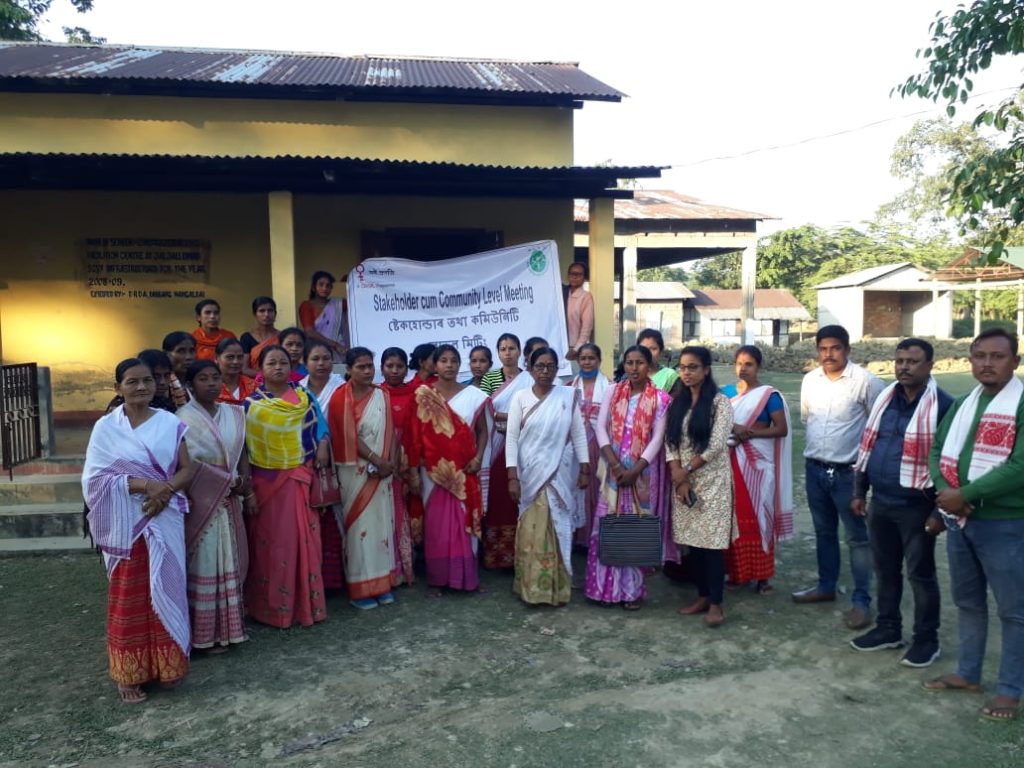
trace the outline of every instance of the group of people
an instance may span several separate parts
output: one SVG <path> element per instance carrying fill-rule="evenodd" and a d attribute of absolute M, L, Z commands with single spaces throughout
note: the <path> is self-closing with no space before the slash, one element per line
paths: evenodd
<path fill-rule="evenodd" d="M 910 337 L 895 345 L 895 381 L 888 386 L 850 359 L 849 334 L 842 326 L 821 327 L 815 336 L 820 366 L 804 376 L 801 391 L 801 416 L 806 428 L 805 466 L 807 497 L 815 531 L 818 583 L 791 595 L 796 604 L 836 601 L 840 564 L 839 524 L 844 527 L 854 587 L 845 620 L 849 629 L 871 629 L 849 641 L 854 650 L 868 652 L 905 648 L 901 611 L 904 563 L 912 590 L 914 609 L 912 640 L 899 663 L 914 668 L 928 667 L 939 657 L 940 593 L 934 556 L 936 537 L 945 532 L 952 597 L 958 612 L 959 654 L 957 671 L 924 682 L 925 690 L 980 692 L 988 625 L 988 589 L 992 590 L 1002 628 L 1002 650 L 995 694 L 980 710 L 984 718 L 1004 722 L 1017 718 L 1024 685 L 1024 469 L 1024 442 L 1018 438 L 1024 422 L 1024 387 L 1014 373 L 1020 364 L 1017 336 L 997 328 L 980 333 L 970 345 L 970 363 L 977 386 L 956 401 L 939 388 L 931 375 L 934 351 L 930 342 Z M 877 575 L 877 618 L 871 626 L 871 571 Z"/>
<path fill-rule="evenodd" d="M 123 361 L 114 372 L 118 396 L 94 430 L 83 478 L 91 532 L 104 554 L 109 577 L 108 640 L 111 673 L 125 702 L 143 701 L 149 681 L 173 687 L 185 676 L 192 648 L 216 654 L 246 639 L 244 617 L 280 628 L 325 620 L 327 591 L 345 589 L 353 607 L 366 610 L 393 603 L 395 587 L 414 582 L 419 552 L 430 596 L 480 589 L 479 567 L 513 571 L 512 590 L 527 604 L 565 605 L 572 595 L 574 547 L 587 551 L 582 591 L 594 603 L 635 611 L 642 607 L 651 567 L 607 562 L 602 553 L 610 516 L 651 516 L 660 522 L 660 561 L 666 573 L 694 581 L 698 595 L 678 613 L 701 616 L 708 628 L 722 625 L 725 589 L 749 585 L 762 595 L 772 593 L 776 544 L 793 533 L 790 414 L 782 394 L 759 380 L 763 356 L 756 346 L 740 346 L 735 355 L 736 382 L 720 389 L 712 376 L 712 354 L 703 346 L 684 346 L 675 368 L 663 365 L 665 344 L 658 330 L 645 329 L 624 353 L 614 380 L 601 373 L 602 350 L 587 340 L 569 348 L 578 373 L 565 383 L 558 379 L 559 355 L 544 339 L 502 334 L 494 351 L 480 346 L 469 353 L 470 379 L 460 382 L 460 350 L 445 344 L 373 352 L 296 328 L 276 331 L 273 300 L 262 296 L 252 302 L 258 326 L 240 340 L 219 328 L 219 306 L 207 299 L 196 308 L 198 331 L 169 333 L 162 347 Z M 835 600 L 839 567 L 838 523 L 846 527 L 855 587 L 846 621 L 851 628 L 869 627 L 872 555 L 879 580 L 877 626 L 851 641 L 861 651 L 902 647 L 900 604 L 904 558 L 915 594 L 914 640 L 902 663 L 925 667 L 938 657 L 938 589 L 934 571 L 934 533 L 949 528 L 951 567 L 963 633 L 960 670 L 928 683 L 929 690 L 978 689 L 984 644 L 986 581 L 993 585 L 1005 629 L 999 693 L 985 713 L 1003 719 L 1015 716 L 1022 683 L 1020 581 L 1003 556 L 1021 540 L 1019 503 L 1003 496 L 1017 477 L 1013 436 L 1021 386 L 1014 376 L 1016 338 L 982 333 L 971 350 L 981 393 L 954 403 L 930 379 L 931 345 L 911 338 L 897 345 L 895 383 L 889 387 L 849 360 L 849 339 L 841 326 L 826 326 L 816 336 L 820 366 L 804 378 L 800 412 L 807 430 L 806 483 L 817 543 L 819 583 L 792 596 L 800 604 Z M 332 281 L 319 273 L 311 292 L 326 300 Z M 343 350 L 347 374 L 333 372 Z M 990 380 L 1001 364 L 1010 378 Z"/>

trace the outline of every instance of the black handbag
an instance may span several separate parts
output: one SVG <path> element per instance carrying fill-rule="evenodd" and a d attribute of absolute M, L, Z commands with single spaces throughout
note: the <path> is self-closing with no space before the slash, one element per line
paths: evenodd
<path fill-rule="evenodd" d="M 606 566 L 654 567 L 661 566 L 663 561 L 663 548 L 661 522 L 660 517 L 649 515 L 625 514 L 609 514 L 599 519 L 599 561 Z"/>

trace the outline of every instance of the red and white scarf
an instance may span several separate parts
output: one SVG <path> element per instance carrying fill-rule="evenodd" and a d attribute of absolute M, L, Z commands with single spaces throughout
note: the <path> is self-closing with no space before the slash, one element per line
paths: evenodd
<path fill-rule="evenodd" d="M 925 489 L 934 486 L 929 474 L 928 458 L 937 428 L 938 407 L 937 386 L 934 378 L 930 377 L 909 422 L 904 438 L 900 469 L 900 485 L 905 488 Z M 861 472 L 866 471 L 871 452 L 877 440 L 882 415 L 892 401 L 899 383 L 894 381 L 877 397 L 870 413 L 860 445 L 855 470 Z"/>
<path fill-rule="evenodd" d="M 987 406 L 979 421 L 967 475 L 969 482 L 1006 463 L 1014 447 L 1017 425 L 1017 413 L 1024 386 L 1014 375 Z M 960 488 L 959 463 L 969 430 L 977 410 L 983 388 L 980 384 L 971 392 L 955 414 L 942 448 L 940 463 L 941 474 L 951 487 Z"/>

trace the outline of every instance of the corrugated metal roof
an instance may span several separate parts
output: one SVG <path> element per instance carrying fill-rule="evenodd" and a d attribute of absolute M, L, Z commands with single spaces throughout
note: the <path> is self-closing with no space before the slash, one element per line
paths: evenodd
<path fill-rule="evenodd" d="M 731 220 L 754 220 L 759 221 L 777 218 L 771 215 L 746 211 L 707 203 L 696 198 L 669 190 L 635 190 L 633 199 L 617 200 L 614 207 L 615 220 L 706 220 L 710 219 Z M 589 220 L 589 209 L 586 201 L 576 201 L 574 215 L 575 221 L 584 222 Z"/>
<path fill-rule="evenodd" d="M 694 298 L 694 293 L 683 284 L 678 282 L 662 281 L 639 282 L 635 283 L 635 297 L 637 301 L 651 301 L 676 302 Z M 619 299 L 621 295 L 621 283 L 615 280 L 613 290 L 614 299 Z"/>
<path fill-rule="evenodd" d="M 295 88 L 297 99 L 308 89 L 375 91 L 395 90 L 487 94 L 512 98 L 517 95 L 554 96 L 582 100 L 620 101 L 624 94 L 580 70 L 574 62 L 531 62 L 445 58 L 409 58 L 378 56 L 348 56 L 296 52 L 166 48 L 137 46 L 2 42 L 0 46 L 0 80 L 73 82 L 77 81 L 166 82 Z"/>
<path fill-rule="evenodd" d="M 811 316 L 795 296 L 786 289 L 756 289 L 754 300 L 754 319 L 778 320 L 811 320 Z M 738 317 L 742 300 L 742 291 L 734 289 L 708 289 L 695 291 L 694 306 L 700 314 L 713 318 L 725 319 Z"/>
<path fill-rule="evenodd" d="M 815 289 L 826 289 L 862 286 L 886 276 L 913 266 L 910 261 L 872 267 L 844 275 L 814 286 Z"/>

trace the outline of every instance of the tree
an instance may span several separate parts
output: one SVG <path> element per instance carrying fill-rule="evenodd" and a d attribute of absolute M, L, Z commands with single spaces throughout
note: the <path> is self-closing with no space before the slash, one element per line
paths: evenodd
<path fill-rule="evenodd" d="M 637 275 L 637 280 L 643 282 L 687 282 L 687 274 L 685 270 L 678 267 L 661 266 L 638 270 Z"/>
<path fill-rule="evenodd" d="M 737 289 L 741 287 L 741 252 L 734 252 L 708 258 L 700 261 L 692 271 L 691 283 L 694 288 L 716 288 Z"/>
<path fill-rule="evenodd" d="M 912 76 L 893 90 L 904 97 L 916 96 L 945 104 L 947 114 L 951 119 L 967 101 L 975 87 L 971 76 L 989 67 L 994 57 L 1024 53 L 1024 4 L 1017 0 L 974 0 L 969 7 L 960 6 L 950 15 L 939 12 L 930 26 L 931 45 L 917 51 L 917 56 L 927 62 L 927 71 Z M 950 187 L 941 194 L 950 214 L 959 222 L 961 234 L 990 227 L 990 235 L 986 237 L 990 262 L 998 259 L 1011 229 L 1024 223 L 1024 105 L 1020 98 L 1023 84 L 1013 97 L 1005 100 L 995 109 L 983 108 L 973 117 L 973 127 L 991 126 L 1001 138 L 989 153 L 970 159 L 961 166 L 949 169 L 945 175 Z"/>
<path fill-rule="evenodd" d="M 0 40 L 29 41 L 38 41 L 43 39 L 38 30 L 38 25 L 42 17 L 50 10 L 53 0 L 0 0 Z M 64 27 L 64 32 L 68 42 L 105 42 L 103 38 L 94 37 L 83 27 Z M 79 13 L 85 13 L 93 9 L 93 0 L 69 0 Z"/>

